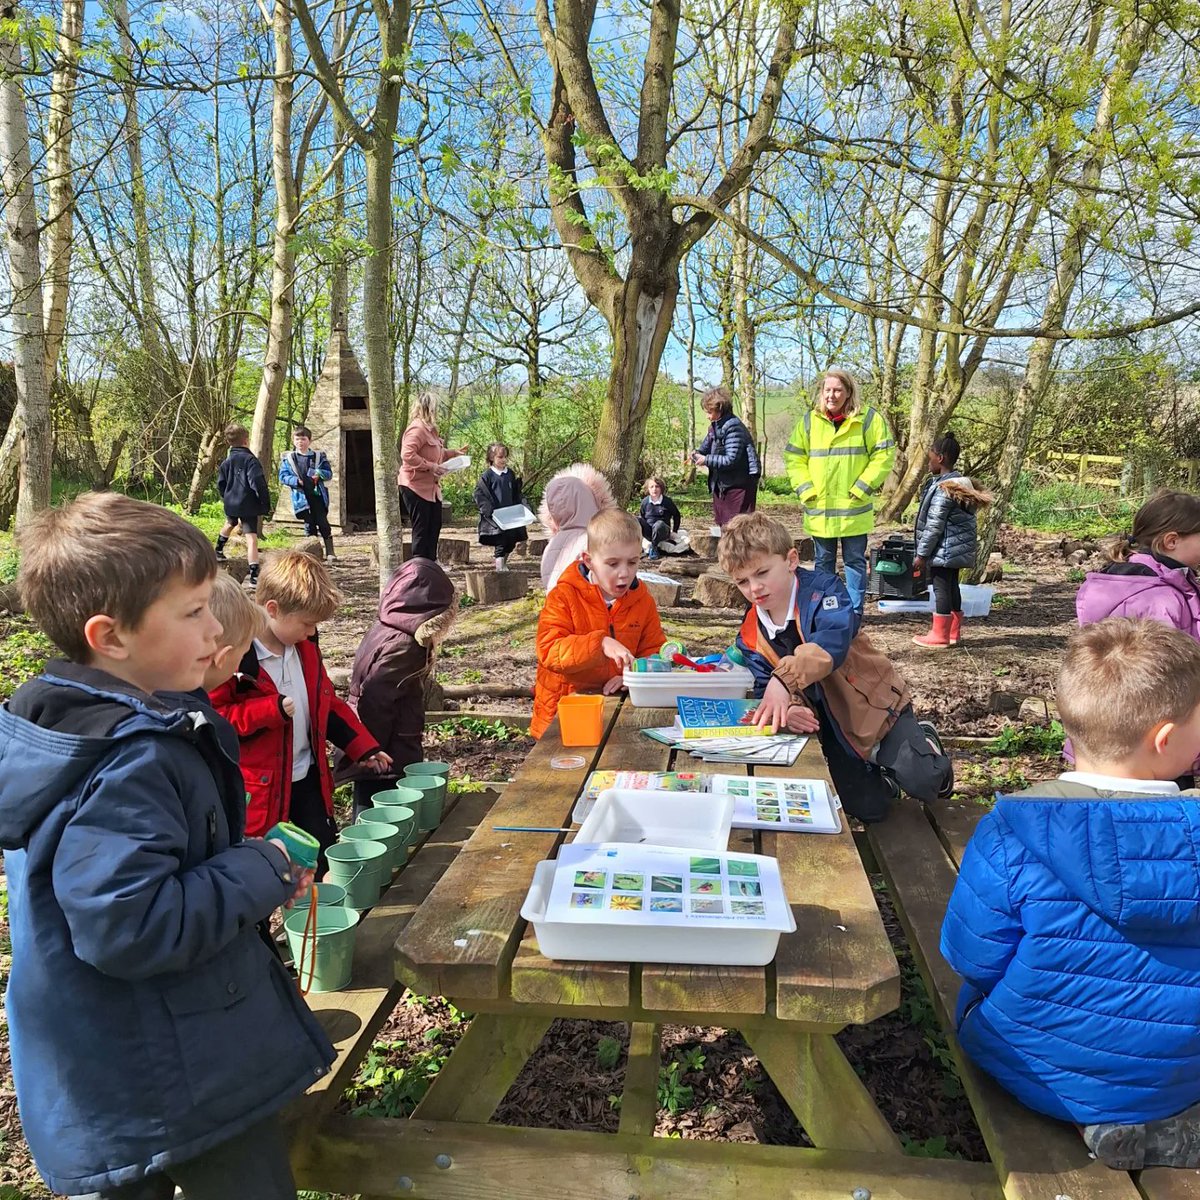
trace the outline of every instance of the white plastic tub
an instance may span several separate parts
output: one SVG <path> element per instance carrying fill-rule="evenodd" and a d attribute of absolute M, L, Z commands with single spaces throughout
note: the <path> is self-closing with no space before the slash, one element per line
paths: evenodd
<path fill-rule="evenodd" d="M 441 464 L 444 470 L 452 472 L 465 469 L 470 466 L 472 460 L 469 455 L 459 455 L 446 460 Z"/>
<path fill-rule="evenodd" d="M 600 961 L 762 966 L 774 960 L 781 932 L 794 932 L 796 924 L 790 908 L 784 908 L 787 924 L 776 928 L 739 927 L 734 928 L 633 925 L 546 921 L 545 916 L 557 864 L 553 859 L 538 864 L 520 915 L 532 924 L 540 952 L 548 959 L 564 961 Z"/>
<path fill-rule="evenodd" d="M 493 509 L 492 520 L 501 530 L 509 530 L 526 527 L 531 524 L 537 519 L 535 515 L 524 503 Z"/>
<path fill-rule="evenodd" d="M 675 707 L 677 699 L 681 695 L 711 698 L 743 699 L 753 690 L 753 676 L 747 668 L 735 665 L 726 669 L 710 672 L 700 672 L 684 669 L 674 670 L 667 673 L 638 672 L 627 669 L 623 672 L 623 682 L 628 690 L 632 704 L 637 707 Z"/>
<path fill-rule="evenodd" d="M 979 618 L 988 616 L 995 589 L 986 585 L 976 585 L 962 584 L 960 588 L 963 605 L 964 618 Z M 878 603 L 879 612 L 887 613 L 911 612 L 932 613 L 934 606 L 932 593 L 927 598 L 908 600 L 882 599 Z"/>
<path fill-rule="evenodd" d="M 632 789 L 606 789 L 591 803 L 581 797 L 571 817 L 582 824 L 574 839 L 575 844 L 613 842 L 641 843 L 721 852 L 727 849 L 734 808 L 734 797 L 709 793 L 685 793 Z"/>

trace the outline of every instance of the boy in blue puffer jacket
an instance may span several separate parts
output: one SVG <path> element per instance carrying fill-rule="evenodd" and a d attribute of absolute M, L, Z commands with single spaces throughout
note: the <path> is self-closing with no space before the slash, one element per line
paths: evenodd
<path fill-rule="evenodd" d="M 1173 779 L 1187 771 L 1200 749 L 1200 643 L 1158 621 L 1112 618 L 1080 629 L 1068 644 L 1058 683 L 1058 707 L 1076 754 L 1076 769 L 998 803 L 980 823 L 966 851 L 942 929 L 941 953 L 965 981 L 959 1001 L 958 1036 L 964 1050 L 1022 1102 L 1041 1113 L 1078 1124 L 1089 1149 L 1108 1166 L 1129 1171 L 1151 1165 L 1200 1168 L 1200 792 L 1180 793 Z"/>
<path fill-rule="evenodd" d="M 36 620 L 67 657 L 18 689 L 0 712 L 0 832 L 9 892 L 13 960 L 6 998 L 14 1078 L 23 1128 L 40 1172 L 54 1191 L 96 1200 L 170 1200 L 179 1184 L 189 1200 L 294 1200 L 296 1195 L 278 1111 L 328 1071 L 333 1049 L 258 924 L 309 889 L 312 873 L 293 868 L 282 843 L 242 838 L 245 805 L 236 734 L 197 691 L 215 668 L 221 627 L 208 606 L 217 567 L 214 549 L 197 529 L 165 509 L 111 493 L 88 493 L 63 508 L 43 513 L 20 533 L 22 598 Z"/>

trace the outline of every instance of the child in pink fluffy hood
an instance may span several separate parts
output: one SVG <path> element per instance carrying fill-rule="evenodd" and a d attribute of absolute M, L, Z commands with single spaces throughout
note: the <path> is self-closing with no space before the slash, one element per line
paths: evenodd
<path fill-rule="evenodd" d="M 541 558 L 541 582 L 547 593 L 554 587 L 563 571 L 577 559 L 586 546 L 586 527 L 591 518 L 602 510 L 617 507 L 610 487 L 599 471 L 587 464 L 576 463 L 556 474 L 546 486 L 539 509 L 539 521 L 552 535 Z"/>

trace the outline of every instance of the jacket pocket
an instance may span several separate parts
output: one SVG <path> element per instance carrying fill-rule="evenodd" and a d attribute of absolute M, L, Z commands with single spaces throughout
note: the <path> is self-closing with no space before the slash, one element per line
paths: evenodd
<path fill-rule="evenodd" d="M 296 1026 L 277 988 L 268 952 L 255 930 L 249 929 L 190 978 L 164 989 L 163 997 L 174 1032 L 180 1067 L 179 1078 L 195 1112 L 217 1123 L 254 1108 L 281 1090 L 296 1070 Z"/>

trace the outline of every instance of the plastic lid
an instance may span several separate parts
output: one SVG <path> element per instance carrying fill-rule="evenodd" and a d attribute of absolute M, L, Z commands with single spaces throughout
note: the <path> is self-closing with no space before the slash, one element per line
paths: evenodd
<path fill-rule="evenodd" d="M 584 756 L 575 754 L 561 754 L 552 758 L 550 764 L 552 768 L 562 770 L 578 769 L 586 766 L 586 760 Z"/>

